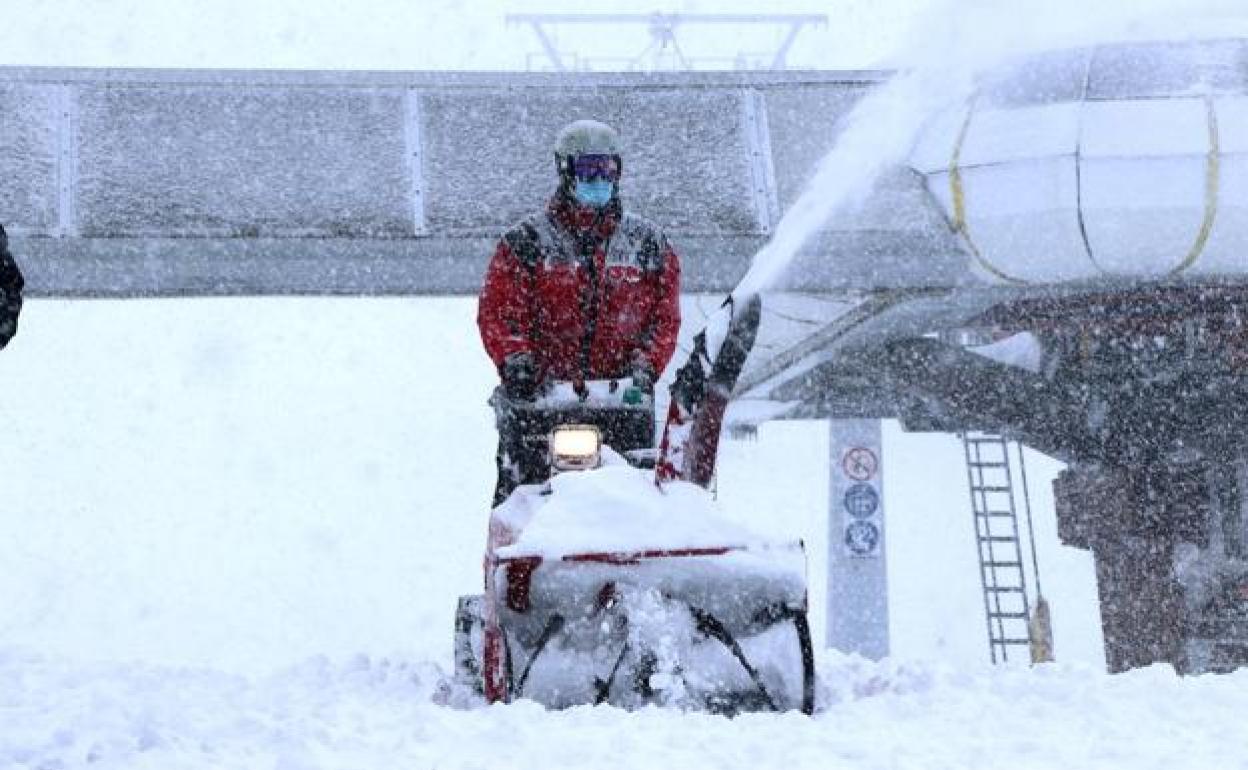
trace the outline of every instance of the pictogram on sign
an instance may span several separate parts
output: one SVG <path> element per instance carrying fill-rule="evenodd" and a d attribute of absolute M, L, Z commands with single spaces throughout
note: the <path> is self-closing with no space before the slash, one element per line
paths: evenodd
<path fill-rule="evenodd" d="M 880 544 L 880 530 L 874 523 L 862 521 L 855 521 L 845 528 L 844 542 L 849 552 L 856 556 L 870 556 L 876 552 Z"/>
<path fill-rule="evenodd" d="M 848 450 L 843 457 L 842 466 L 844 473 L 851 479 L 857 481 L 868 481 L 876 475 L 879 465 L 878 459 L 873 451 L 864 447 L 855 447 Z"/>
<path fill-rule="evenodd" d="M 843 495 L 843 504 L 845 509 L 853 518 L 864 519 L 873 516 L 879 508 L 879 494 L 871 485 L 859 482 L 849 487 Z"/>

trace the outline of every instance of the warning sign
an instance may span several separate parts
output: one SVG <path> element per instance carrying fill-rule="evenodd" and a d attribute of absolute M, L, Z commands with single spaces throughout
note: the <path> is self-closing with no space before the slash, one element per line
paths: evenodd
<path fill-rule="evenodd" d="M 878 458 L 872 450 L 864 447 L 855 447 L 848 450 L 845 454 L 842 461 L 842 469 L 849 478 L 859 482 L 871 480 L 877 473 L 879 466 Z"/>

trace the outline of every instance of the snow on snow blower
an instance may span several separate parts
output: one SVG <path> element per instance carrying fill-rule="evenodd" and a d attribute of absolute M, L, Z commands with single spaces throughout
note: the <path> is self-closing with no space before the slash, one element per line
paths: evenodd
<path fill-rule="evenodd" d="M 551 707 L 606 703 L 629 708 L 653 704 L 728 713 L 765 710 L 813 712 L 815 672 L 807 614 L 805 556 L 801 542 L 769 542 L 722 518 L 708 489 L 723 408 L 754 338 L 759 315 L 756 297 L 734 318 L 730 300 L 716 343 L 708 347 L 704 333 L 674 387 L 662 457 L 655 458 L 652 397 L 621 382 L 555 383 L 533 402 L 495 404 L 519 440 L 509 444 L 508 459 L 521 482 L 491 514 L 486 554 L 484 595 L 460 597 L 455 628 L 456 680 L 495 703 L 527 698 Z"/>

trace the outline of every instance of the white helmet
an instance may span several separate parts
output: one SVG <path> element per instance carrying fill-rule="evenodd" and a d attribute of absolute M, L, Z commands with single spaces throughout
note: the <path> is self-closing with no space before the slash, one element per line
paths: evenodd
<path fill-rule="evenodd" d="M 560 176 L 570 179 L 572 175 L 571 160 L 582 155 L 613 155 L 622 169 L 619 134 L 611 127 L 601 122 L 592 120 L 577 120 L 567 125 L 559 132 L 555 145 L 555 155 Z"/>

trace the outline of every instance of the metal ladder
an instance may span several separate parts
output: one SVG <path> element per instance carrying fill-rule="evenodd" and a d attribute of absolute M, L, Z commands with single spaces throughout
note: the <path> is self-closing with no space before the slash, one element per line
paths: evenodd
<path fill-rule="evenodd" d="M 1029 607 L 1007 442 L 1001 435 L 973 431 L 962 435 L 973 512 L 991 663 L 1008 662 L 1011 646 L 1021 650 L 1024 659 L 1028 659 L 1029 644 L 1028 629 Z"/>

